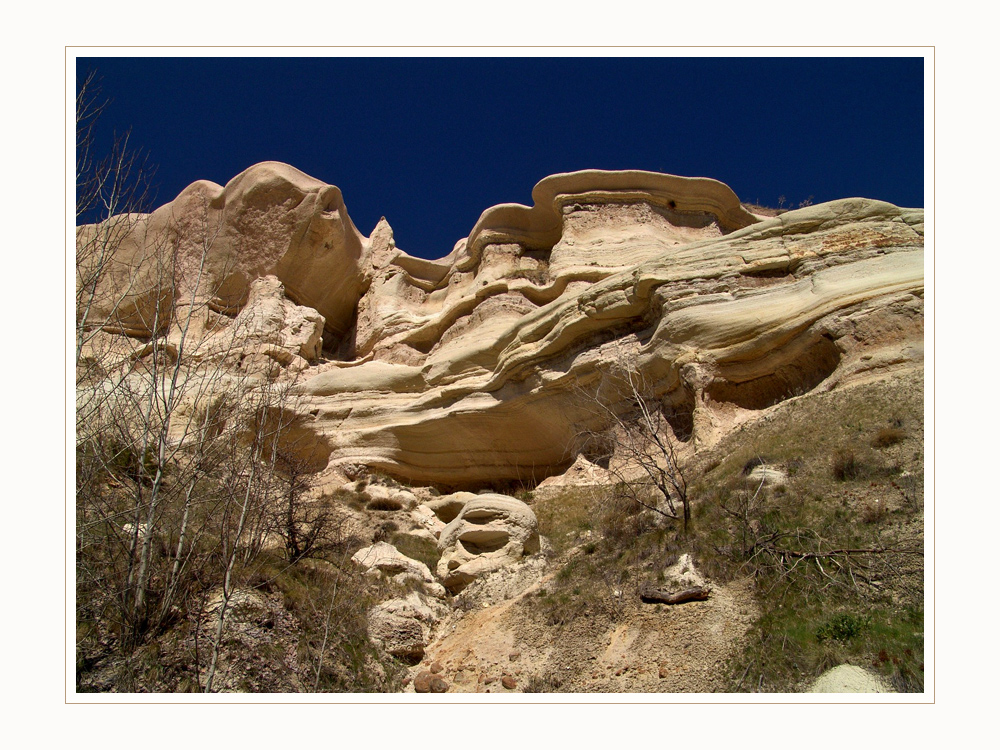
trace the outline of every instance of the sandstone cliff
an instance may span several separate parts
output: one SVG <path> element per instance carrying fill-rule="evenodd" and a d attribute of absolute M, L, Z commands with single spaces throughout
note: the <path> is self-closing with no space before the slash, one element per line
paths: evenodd
<path fill-rule="evenodd" d="M 586 171 L 547 177 L 533 189 L 533 206 L 493 206 L 441 260 L 414 259 L 398 247 L 384 218 L 366 238 L 352 223 L 339 190 L 283 164 L 265 162 L 221 186 L 198 181 L 161 209 L 78 228 L 77 351 L 78 684 L 87 690 L 677 692 L 805 689 L 832 663 L 868 664 L 899 690 L 923 690 L 923 466 L 922 462 L 923 212 L 858 197 L 768 216 L 750 213 L 728 187 L 714 180 L 638 172 Z M 629 425 L 652 412 L 656 424 L 630 439 Z"/>
<path fill-rule="evenodd" d="M 728 187 L 714 180 L 635 171 L 605 172 L 593 170 L 550 176 L 534 187 L 532 207 L 510 204 L 489 208 L 447 256 L 435 261 L 411 257 L 395 246 L 391 226 L 383 219 L 367 238 L 353 225 L 339 190 L 284 164 L 269 162 L 252 167 L 222 187 L 202 180 L 128 230 L 118 266 L 86 313 L 86 327 L 134 337 L 171 336 L 178 310 L 201 299 L 207 305 L 197 336 L 220 342 L 253 308 L 265 311 L 269 358 L 297 373 L 295 403 L 311 456 L 321 456 L 330 471 L 352 476 L 366 466 L 412 481 L 461 487 L 516 480 L 533 484 L 566 470 L 576 458 L 580 431 L 598 426 L 586 402 L 611 362 L 625 362 L 647 381 L 673 416 L 676 436 L 692 445 L 709 445 L 745 417 L 788 398 L 922 363 L 923 211 L 860 198 L 833 201 L 766 218 L 749 213 Z M 108 227 L 80 227 L 80 243 Z"/>

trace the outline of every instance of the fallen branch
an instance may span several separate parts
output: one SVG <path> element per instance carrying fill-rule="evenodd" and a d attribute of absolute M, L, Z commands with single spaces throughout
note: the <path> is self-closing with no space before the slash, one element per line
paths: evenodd
<path fill-rule="evenodd" d="M 923 552 L 918 550 L 881 547 L 877 548 L 847 549 L 837 549 L 822 553 L 800 552 L 786 549 L 772 548 L 779 554 L 805 560 L 816 560 L 829 558 L 833 559 L 838 556 L 845 557 L 856 555 L 878 555 L 894 553 L 901 554 L 911 554 L 923 557 Z"/>
<path fill-rule="evenodd" d="M 677 592 L 651 586 L 647 584 L 639 591 L 642 602 L 651 603 L 678 604 L 690 601 L 700 601 L 708 599 L 711 591 L 709 587 L 695 587 Z"/>

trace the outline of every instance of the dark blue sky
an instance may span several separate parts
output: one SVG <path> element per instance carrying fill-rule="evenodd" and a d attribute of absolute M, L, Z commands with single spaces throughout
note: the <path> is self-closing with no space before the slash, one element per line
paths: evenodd
<path fill-rule="evenodd" d="M 168 202 L 189 183 L 202 178 L 223 184 L 253 163 L 280 160 L 342 189 L 351 218 L 366 236 L 383 214 L 393 226 L 398 246 L 416 256 L 439 258 L 470 231 L 484 208 L 503 202 L 531 203 L 530 188 L 548 174 L 584 169 L 640 169 L 720 179 L 745 201 L 776 205 L 781 194 L 793 206 L 812 195 L 815 203 L 854 195 L 875 198 L 910 207 L 923 207 L 923 58 L 79 58 L 77 76 L 96 69 L 109 104 L 98 137 L 108 142 L 112 131 L 131 127 L 133 143 L 145 149 L 156 166 L 157 205 Z"/>

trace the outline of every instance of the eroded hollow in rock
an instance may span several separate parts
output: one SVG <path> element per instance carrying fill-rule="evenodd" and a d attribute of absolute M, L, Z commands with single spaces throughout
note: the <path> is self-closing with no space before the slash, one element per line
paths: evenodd
<path fill-rule="evenodd" d="M 495 529 L 477 529 L 464 532 L 459 538 L 459 542 L 470 554 L 477 555 L 493 552 L 501 549 L 507 545 L 511 537 L 506 531 Z"/>
<path fill-rule="evenodd" d="M 471 523 L 479 525 L 485 525 L 499 519 L 499 515 L 490 511 L 482 510 L 476 510 L 468 512 L 464 517 L 465 520 Z"/>
<path fill-rule="evenodd" d="M 841 354 L 834 341 L 826 336 L 822 336 L 805 348 L 800 355 L 793 360 L 775 369 L 773 373 L 743 382 L 717 381 L 706 389 L 706 393 L 713 401 L 732 403 L 745 409 L 758 410 L 766 408 L 792 397 L 802 395 L 812 390 L 836 370 L 840 362 Z"/>
<path fill-rule="evenodd" d="M 454 520 L 461 512 L 465 505 L 464 501 L 457 499 L 444 499 L 436 502 L 433 507 L 433 511 L 438 518 L 442 523 L 447 524 Z"/>
<path fill-rule="evenodd" d="M 694 427 L 695 395 L 690 389 L 682 387 L 676 391 L 667 399 L 663 401 L 664 416 L 671 428 L 676 439 L 682 442 L 688 442 L 693 435 Z"/>

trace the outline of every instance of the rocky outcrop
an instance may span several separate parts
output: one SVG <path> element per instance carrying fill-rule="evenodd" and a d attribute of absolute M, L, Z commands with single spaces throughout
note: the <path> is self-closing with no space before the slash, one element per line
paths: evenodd
<path fill-rule="evenodd" d="M 432 626 L 438 622 L 445 612 L 443 605 L 420 595 L 416 592 L 411 592 L 406 598 L 389 600 L 373 607 L 368 613 L 369 633 L 370 638 L 381 645 L 388 653 L 409 663 L 419 662 L 429 641 Z"/>
<path fill-rule="evenodd" d="M 480 576 L 519 561 L 523 556 L 537 553 L 540 549 L 537 519 L 529 507 L 517 499 L 492 493 L 472 497 L 458 514 L 440 533 L 438 547 L 442 553 L 436 570 L 445 587 L 453 592 L 459 591 Z"/>
<path fill-rule="evenodd" d="M 298 372 L 317 362 L 321 354 L 325 319 L 313 308 L 296 305 L 287 299 L 283 285 L 275 276 L 266 276 L 250 282 L 246 303 L 230 323 L 228 321 L 203 335 L 203 345 L 194 353 L 201 357 L 221 356 L 237 361 L 242 369 L 251 372 L 265 371 L 270 364 L 274 363 Z"/>
<path fill-rule="evenodd" d="M 534 491 L 535 498 L 542 498 L 557 494 L 569 489 L 580 489 L 601 487 L 613 482 L 613 478 L 607 470 L 589 461 L 586 456 L 581 453 L 570 467 L 562 474 L 549 477 L 537 485 Z"/>
<path fill-rule="evenodd" d="M 201 301 L 218 314 L 235 315 L 246 305 L 252 280 L 272 274 L 283 283 L 289 297 L 298 304 L 315 309 L 322 318 L 328 335 L 335 340 L 347 330 L 365 284 L 362 262 L 365 240 L 350 220 L 339 189 L 323 183 L 284 163 L 266 162 L 247 169 L 223 187 L 208 181 L 196 181 L 169 203 L 144 217 L 120 217 L 114 221 L 119 235 L 114 240 L 115 262 L 102 277 L 102 284 L 87 312 L 89 324 L 144 337 L 166 329 L 175 307 Z M 97 238 L 115 231 L 106 224 L 78 228 L 77 248 L 92 246 Z M 90 267 L 98 262 L 98 254 L 79 253 Z M 79 270 L 78 281 L 88 278 L 88 266 Z"/>
<path fill-rule="evenodd" d="M 724 429 L 722 414 L 760 410 L 785 399 L 856 377 L 922 363 L 923 212 L 857 198 L 809 207 L 761 221 L 741 210 L 737 198 L 717 182 L 709 201 L 706 182 L 619 172 L 610 184 L 587 172 L 550 178 L 535 191 L 536 207 L 503 207 L 486 212 L 469 237 L 437 264 L 410 259 L 397 249 L 373 274 L 369 289 L 359 302 L 354 359 L 321 372 L 300 386 L 304 399 L 317 413 L 313 428 L 330 438 L 333 464 L 364 463 L 414 481 L 477 485 L 504 479 L 532 483 L 562 472 L 576 459 L 575 437 L 595 424 L 586 402 L 609 363 L 624 360 L 654 386 L 657 396 L 684 419 L 677 432 L 703 444 L 715 441 Z"/>
<path fill-rule="evenodd" d="M 449 254 L 437 261 L 412 258 L 395 245 L 391 228 L 383 219 L 366 239 L 351 223 L 339 191 L 285 165 L 271 162 L 251 168 L 224 186 L 198 182 L 129 230 L 121 251 L 133 283 L 126 290 L 118 276 L 108 277 L 109 292 L 87 309 L 88 325 L 131 335 L 154 335 L 171 312 L 203 301 L 225 328 L 261 309 L 271 358 L 291 371 L 314 359 L 320 347 L 315 331 L 322 325 L 326 361 L 299 374 L 296 408 L 330 470 L 355 475 L 359 467 L 373 468 L 410 481 L 471 488 L 505 480 L 533 484 L 563 472 L 578 458 L 580 432 L 601 426 L 588 402 L 612 365 L 623 363 L 644 380 L 673 416 L 676 437 L 701 445 L 713 443 L 738 418 L 799 395 L 922 365 L 923 279 L 923 212 L 856 197 L 762 218 L 746 212 L 731 189 L 716 181 L 635 171 L 605 172 L 590 170 L 545 178 L 533 191 L 534 206 L 504 205 L 488 209 Z M 175 250 L 155 274 L 144 261 L 165 246 Z M 82 227 L 77 234 L 83 243 L 102 227 Z M 279 283 L 288 303 L 275 302 Z"/>
<path fill-rule="evenodd" d="M 383 542 L 378 543 L 361 549 L 352 556 L 352 561 L 368 570 L 376 570 L 402 584 L 411 578 L 431 585 L 435 582 L 427 565 L 402 554 L 393 545 Z"/>

